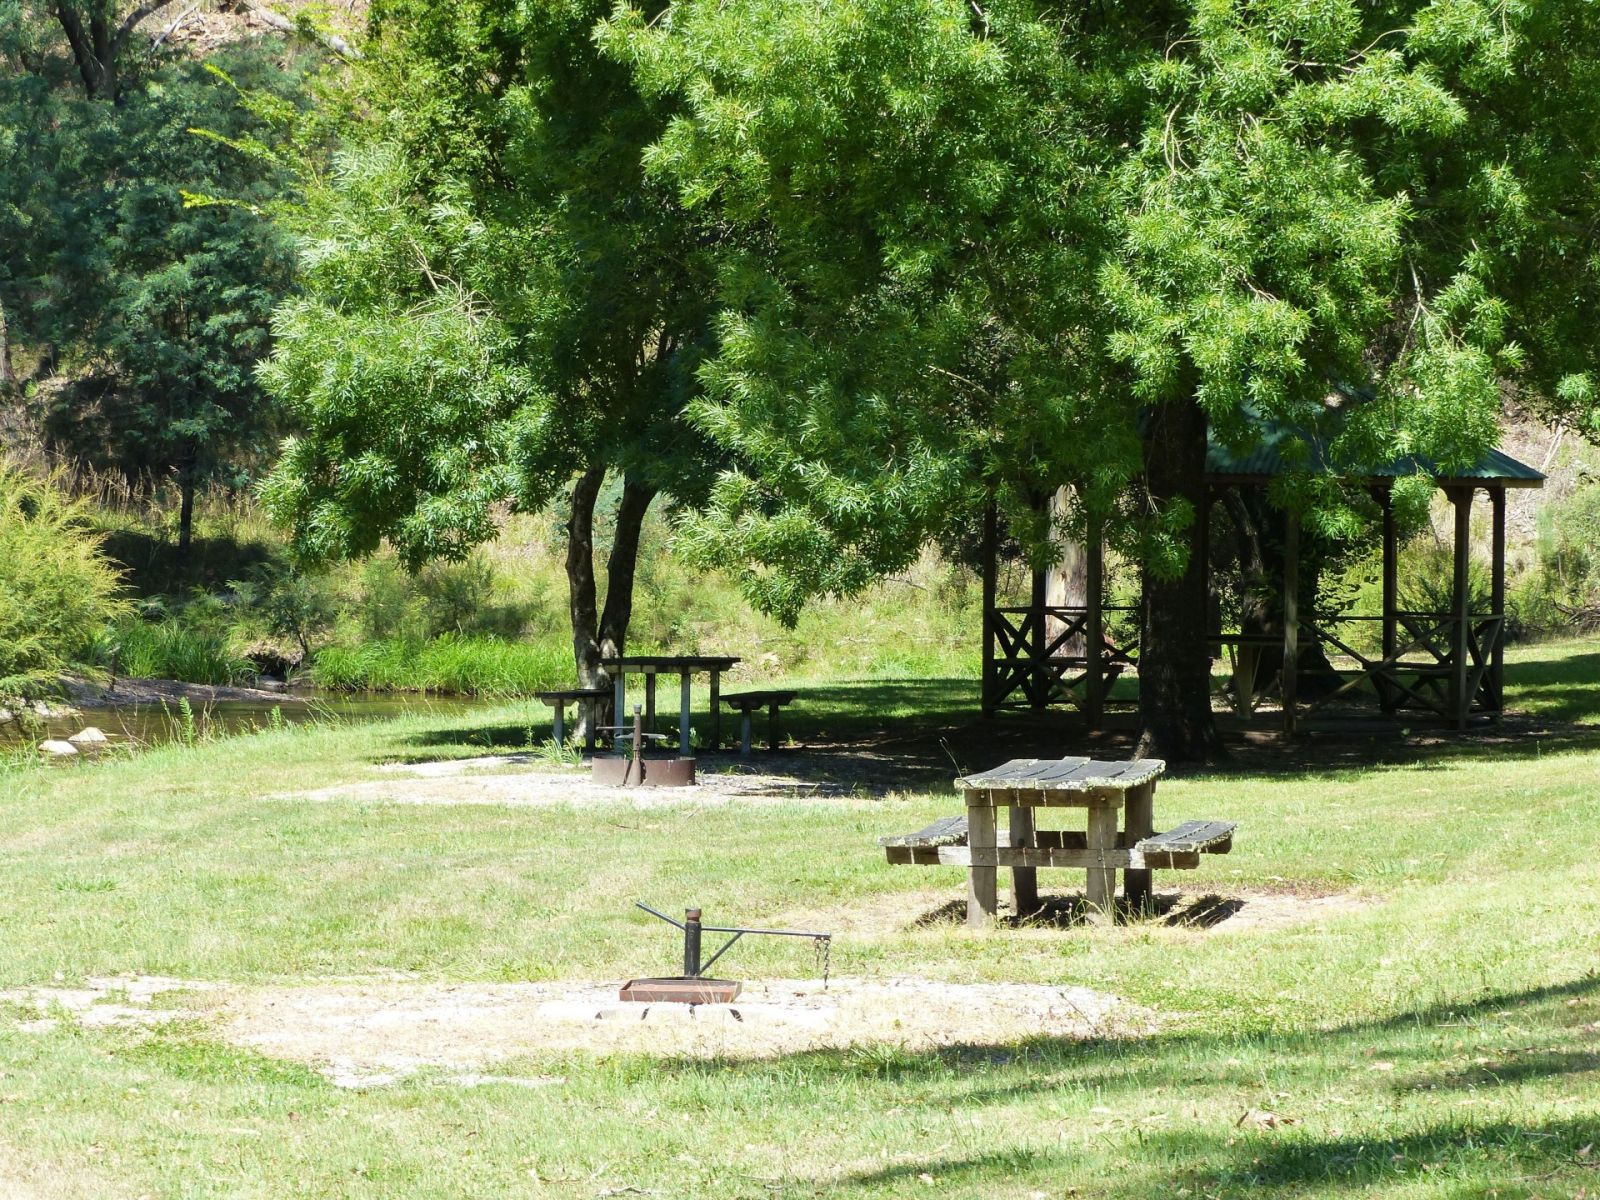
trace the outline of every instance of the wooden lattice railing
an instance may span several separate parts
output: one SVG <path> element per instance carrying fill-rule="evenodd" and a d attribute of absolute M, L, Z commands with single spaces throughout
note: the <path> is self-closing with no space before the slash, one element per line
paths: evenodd
<path fill-rule="evenodd" d="M 1089 659 L 1084 649 L 1088 638 L 1089 613 L 1085 606 L 1050 605 L 1041 607 L 996 607 L 987 611 L 986 628 L 988 643 L 983 691 L 985 710 L 1026 707 L 1037 708 L 1059 703 L 1083 707 L 1088 701 Z M 1102 633 L 1102 696 L 1119 674 L 1137 665 L 1137 637 L 1119 645 Z M 1133 606 L 1102 606 L 1102 614 L 1135 611 Z"/>

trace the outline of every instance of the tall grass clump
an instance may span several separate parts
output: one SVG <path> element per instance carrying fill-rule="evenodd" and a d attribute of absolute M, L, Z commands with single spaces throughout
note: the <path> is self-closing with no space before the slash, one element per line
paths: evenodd
<path fill-rule="evenodd" d="M 126 612 L 119 569 L 105 556 L 101 537 L 93 532 L 87 504 L 68 497 L 57 476 L 32 473 L 10 460 L 0 460 L 0 696 L 15 697 L 41 692 L 53 686 L 62 671 L 82 667 L 106 624 Z"/>
<path fill-rule="evenodd" d="M 228 685 L 247 679 L 254 673 L 251 664 L 231 651 L 229 635 L 226 631 L 187 624 L 174 619 L 152 621 L 127 616 L 115 624 L 109 637 L 114 646 L 117 672 L 124 677 L 172 679 L 201 684 Z"/>
<path fill-rule="evenodd" d="M 573 669 L 570 647 L 556 641 L 510 642 L 495 638 L 445 634 L 428 641 L 393 639 L 324 647 L 316 656 L 311 680 L 319 687 L 354 690 L 435 692 L 456 694 L 509 695 L 570 686 Z"/>

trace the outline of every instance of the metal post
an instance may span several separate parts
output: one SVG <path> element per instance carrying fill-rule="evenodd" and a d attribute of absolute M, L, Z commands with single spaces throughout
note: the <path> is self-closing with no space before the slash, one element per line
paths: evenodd
<path fill-rule="evenodd" d="M 684 976 L 690 978 L 699 978 L 701 971 L 701 939 L 702 933 L 701 908 L 688 908 L 686 912 L 684 927 L 685 938 L 684 947 Z"/>

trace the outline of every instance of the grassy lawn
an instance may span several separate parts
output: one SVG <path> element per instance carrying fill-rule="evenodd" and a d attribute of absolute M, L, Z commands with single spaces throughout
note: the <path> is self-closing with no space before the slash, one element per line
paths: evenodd
<path fill-rule="evenodd" d="M 389 1086 L 339 1089 L 311 1069 L 233 1046 L 205 1019 L 139 1029 L 66 1019 L 39 1029 L 20 1006 L 0 1010 L 0 1195 L 27 1197 L 1166 1196 L 1570 1197 L 1600 1193 L 1600 644 L 1570 643 L 1519 650 L 1508 673 L 1512 705 L 1529 714 L 1497 735 L 1436 748 L 1391 741 L 1328 754 L 1250 752 L 1224 768 L 1168 778 L 1157 793 L 1158 822 L 1202 815 L 1241 823 L 1234 853 L 1157 883 L 1236 896 L 1342 894 L 1352 903 L 1275 927 L 1002 929 L 975 935 L 952 923 L 917 924 L 933 893 L 962 895 L 960 871 L 886 867 L 873 839 L 952 812 L 951 767 L 1078 748 L 1055 724 L 977 725 L 971 680 L 863 683 L 815 689 L 795 711 L 795 733 L 902 763 L 903 787 L 763 806 L 439 807 L 282 798 L 282 794 L 383 777 L 379 766 L 526 744 L 529 707 L 273 732 L 72 769 L 0 772 L 0 989 L 123 974 L 289 986 L 402 972 L 421 981 L 616 980 L 671 968 L 671 932 L 630 907 L 702 905 L 711 919 L 849 927 L 832 951 L 836 975 L 1073 984 L 1113 993 L 1155 1012 L 1155 1029 L 1136 1036 L 1057 1041 L 1020 1027 L 1011 1041 L 940 1048 L 869 1047 L 737 1061 L 547 1053 L 498 1064 L 493 1073 L 559 1077 L 550 1087 L 456 1086 L 425 1071 Z M 809 944 L 741 942 L 728 969 L 745 980 L 813 973 Z M 1082 879 L 1045 874 L 1045 890 L 1076 888 Z M 867 908 L 898 919 L 851 922 Z"/>

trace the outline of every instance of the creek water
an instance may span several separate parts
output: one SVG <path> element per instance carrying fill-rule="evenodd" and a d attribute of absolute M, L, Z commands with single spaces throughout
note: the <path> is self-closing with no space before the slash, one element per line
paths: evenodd
<path fill-rule="evenodd" d="M 43 717 L 0 723 L 0 751 L 34 745 L 46 738 L 64 739 L 90 725 L 101 729 L 114 745 L 153 746 L 194 737 L 241 733 L 270 727 L 279 720 L 290 725 L 315 720 L 366 722 L 420 713 L 447 715 L 470 712 L 498 702 L 476 697 L 305 691 L 272 698 L 191 700 L 192 728 L 175 700 L 157 701 L 111 707 L 85 706 L 75 715 Z"/>

